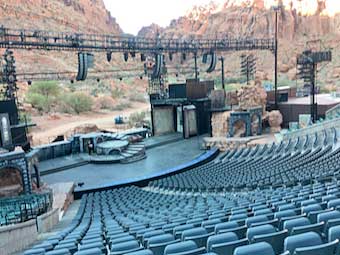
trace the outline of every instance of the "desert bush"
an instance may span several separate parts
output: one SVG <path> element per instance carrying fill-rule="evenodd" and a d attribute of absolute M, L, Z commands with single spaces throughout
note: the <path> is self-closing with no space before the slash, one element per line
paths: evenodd
<path fill-rule="evenodd" d="M 131 103 L 127 100 L 121 100 L 111 109 L 117 111 L 121 111 L 127 109 L 131 107 Z"/>
<path fill-rule="evenodd" d="M 95 100 L 95 104 L 94 108 L 97 109 L 111 110 L 114 109 L 115 105 L 115 101 L 109 96 L 103 96 L 101 97 L 100 97 Z"/>
<path fill-rule="evenodd" d="M 33 93 L 42 95 L 46 97 L 47 98 L 51 97 L 55 97 L 59 94 L 60 88 L 57 83 L 58 82 L 52 81 L 45 81 L 43 82 L 34 82 L 30 87 L 28 93 Z"/>
<path fill-rule="evenodd" d="M 124 93 L 120 88 L 116 87 L 112 89 L 111 93 L 111 97 L 114 99 L 118 99 L 123 97 Z"/>
<path fill-rule="evenodd" d="M 36 109 L 40 112 L 45 112 L 49 110 L 51 105 L 51 103 L 49 99 L 44 96 L 40 94 L 36 93 L 28 93 L 26 97 L 26 101 L 32 105 L 32 107 Z"/>
<path fill-rule="evenodd" d="M 62 105 L 63 105 L 65 111 L 63 112 L 73 112 L 77 114 L 84 112 L 90 111 L 92 109 L 93 101 L 91 97 L 83 93 L 76 92 L 78 93 L 72 93 L 67 95 L 63 97 L 61 101 L 63 101 Z"/>
<path fill-rule="evenodd" d="M 144 111 L 140 112 L 137 112 L 130 114 L 129 119 L 129 126 L 132 127 L 136 126 L 136 124 L 138 125 L 140 123 L 144 122 L 144 121 L 146 117 L 146 112 Z"/>
<path fill-rule="evenodd" d="M 26 96 L 26 101 L 29 103 L 36 109 L 40 112 L 48 112 L 50 111 L 52 106 L 55 102 L 59 94 L 60 88 L 56 82 L 52 81 L 48 81 L 44 82 L 36 82 L 31 85 Z"/>
<path fill-rule="evenodd" d="M 128 98 L 130 101 L 135 102 L 146 102 L 146 99 L 144 94 L 143 93 L 139 93 L 137 92 L 135 93 L 131 93 Z"/>

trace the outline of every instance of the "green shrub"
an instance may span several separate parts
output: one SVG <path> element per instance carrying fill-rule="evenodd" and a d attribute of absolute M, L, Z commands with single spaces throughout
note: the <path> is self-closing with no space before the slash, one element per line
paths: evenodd
<path fill-rule="evenodd" d="M 84 112 L 90 111 L 92 108 L 93 102 L 91 97 L 83 93 L 72 93 L 68 95 L 62 98 L 62 99 L 64 102 L 64 108 L 65 106 L 67 107 L 77 114 Z"/>
<path fill-rule="evenodd" d="M 52 97 L 56 97 L 59 93 L 60 88 L 57 83 L 58 82 L 52 81 L 45 81 L 43 82 L 34 82 L 30 87 L 28 93 L 33 93 L 42 95 L 46 97 L 47 98 Z"/>
<path fill-rule="evenodd" d="M 50 111 L 53 104 L 54 104 L 59 93 L 60 88 L 56 82 L 52 81 L 47 81 L 45 82 L 34 82 L 30 87 L 26 96 L 26 101 L 29 103 L 40 112 L 48 112 Z"/>
<path fill-rule="evenodd" d="M 124 93 L 122 90 L 116 87 L 113 89 L 112 88 L 111 95 L 111 96 L 113 99 L 117 99 L 123 97 Z"/>
<path fill-rule="evenodd" d="M 50 108 L 51 104 L 50 100 L 48 98 L 41 94 L 35 93 L 28 93 L 26 97 L 26 101 L 29 103 L 36 109 L 40 112 L 48 112 Z"/>

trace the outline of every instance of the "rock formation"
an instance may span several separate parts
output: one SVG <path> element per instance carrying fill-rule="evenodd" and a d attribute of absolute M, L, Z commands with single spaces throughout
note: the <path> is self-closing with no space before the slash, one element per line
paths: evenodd
<path fill-rule="evenodd" d="M 276 133 L 281 131 L 281 125 L 283 121 L 283 119 L 282 115 L 279 111 L 275 110 L 268 113 L 268 119 L 270 127 L 270 131 L 273 133 Z"/>
<path fill-rule="evenodd" d="M 215 137 L 226 137 L 228 133 L 228 125 L 230 114 L 230 112 L 216 112 L 212 114 L 211 124 L 212 126 L 212 136 Z"/>
<path fill-rule="evenodd" d="M 265 90 L 259 82 L 256 82 L 252 84 L 247 86 L 243 86 L 237 93 L 238 100 L 240 109 L 245 110 L 250 108 L 255 107 L 261 106 L 263 108 L 263 112 L 264 114 L 267 98 L 267 94 Z"/>

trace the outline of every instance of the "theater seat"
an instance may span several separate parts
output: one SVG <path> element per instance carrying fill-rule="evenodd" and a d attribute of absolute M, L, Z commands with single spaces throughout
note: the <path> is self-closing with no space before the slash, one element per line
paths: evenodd
<path fill-rule="evenodd" d="M 209 237 L 207 241 L 207 251 L 211 251 L 212 245 L 229 242 L 233 241 L 237 241 L 238 239 L 237 235 L 235 233 L 231 232 L 227 233 L 226 233 L 214 235 Z"/>
<path fill-rule="evenodd" d="M 282 252 L 283 251 L 283 247 L 284 239 L 288 236 L 288 232 L 287 230 L 283 230 L 278 232 L 266 234 L 258 235 L 254 236 L 252 242 L 256 243 L 259 242 L 266 242 L 270 244 L 274 250 L 276 255 Z"/>
<path fill-rule="evenodd" d="M 338 254 L 337 251 L 339 243 L 339 241 L 338 239 L 329 243 L 318 245 L 306 247 L 298 248 L 295 249 L 295 255 L 336 255 Z"/>
<path fill-rule="evenodd" d="M 90 248 L 92 249 L 87 249 L 74 253 L 74 255 L 99 255 L 103 254 L 101 250 L 102 249 L 96 248 Z"/>
<path fill-rule="evenodd" d="M 292 254 L 293 254 L 296 248 L 306 247 L 308 246 L 321 245 L 322 243 L 321 237 L 316 233 L 314 232 L 307 232 L 309 233 L 298 234 L 300 235 L 288 236 L 284 241 L 284 251 L 288 251 Z"/>
<path fill-rule="evenodd" d="M 152 251 L 150 250 L 139 250 L 141 251 L 137 251 L 124 254 L 125 255 L 154 255 Z"/>
<path fill-rule="evenodd" d="M 236 248 L 233 255 L 261 255 L 275 255 L 275 253 L 271 245 L 265 242 L 261 242 L 257 243 L 246 245 Z"/>
<path fill-rule="evenodd" d="M 189 255 L 200 254 L 204 253 L 205 249 L 206 248 L 197 248 L 197 246 L 195 242 L 190 240 L 191 241 L 185 241 L 172 244 L 171 244 L 167 246 L 166 247 L 164 251 L 164 255 Z"/>
<path fill-rule="evenodd" d="M 111 251 L 110 254 L 119 255 L 125 253 L 136 251 L 142 249 L 137 241 L 127 241 L 129 242 L 125 242 L 112 245 L 110 251 Z"/>

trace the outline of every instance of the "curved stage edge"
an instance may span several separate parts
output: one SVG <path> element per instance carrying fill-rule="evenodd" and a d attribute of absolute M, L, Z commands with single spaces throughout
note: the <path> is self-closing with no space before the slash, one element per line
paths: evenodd
<path fill-rule="evenodd" d="M 218 149 L 214 148 L 206 152 L 201 155 L 190 161 L 168 169 L 159 171 L 159 172 L 152 174 L 136 178 L 130 178 L 105 184 L 106 185 L 95 186 L 84 188 L 76 187 L 74 191 L 74 199 L 80 199 L 83 194 L 100 191 L 127 186 L 130 185 L 134 185 L 142 187 L 147 186 L 149 182 L 155 180 L 169 176 L 175 174 L 186 171 L 206 163 L 216 158 L 219 153 Z"/>

